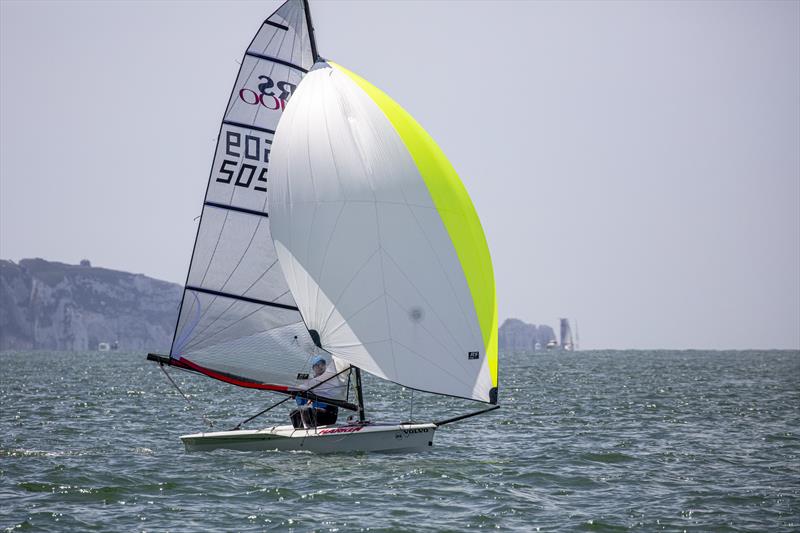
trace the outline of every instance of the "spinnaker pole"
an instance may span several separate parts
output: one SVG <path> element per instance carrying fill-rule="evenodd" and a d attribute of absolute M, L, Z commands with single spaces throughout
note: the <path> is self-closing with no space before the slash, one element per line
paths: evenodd
<path fill-rule="evenodd" d="M 493 411 L 500 408 L 500 405 L 495 405 L 486 409 L 475 412 L 469 413 L 448 419 L 440 421 L 434 422 L 437 427 L 441 426 L 462 420 L 475 416 Z"/>

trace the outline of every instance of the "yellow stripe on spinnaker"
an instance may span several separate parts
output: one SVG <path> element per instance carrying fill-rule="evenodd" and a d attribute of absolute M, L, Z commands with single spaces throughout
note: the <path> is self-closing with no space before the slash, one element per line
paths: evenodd
<path fill-rule="evenodd" d="M 429 191 L 454 246 L 471 292 L 485 346 L 485 351 L 492 379 L 492 386 L 497 387 L 498 312 L 492 264 L 486 239 L 474 206 L 462 182 L 442 151 L 432 138 L 416 121 L 412 116 L 386 94 L 356 74 L 337 64 L 329 61 L 328 63 L 351 78 L 378 106 L 396 130 L 412 157 Z"/>

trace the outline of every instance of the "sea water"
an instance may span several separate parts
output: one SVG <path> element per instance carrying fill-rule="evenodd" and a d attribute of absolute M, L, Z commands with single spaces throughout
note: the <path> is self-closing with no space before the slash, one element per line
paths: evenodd
<path fill-rule="evenodd" d="M 359 454 L 315 455 L 303 452 L 215 452 L 186 455 L 178 436 L 205 428 L 204 415 L 219 429 L 228 428 L 280 398 L 273 394 L 237 388 L 200 376 L 169 370 L 191 402 L 189 406 L 156 365 L 133 353 L 3 353 L 0 362 L 0 529 L 31 531 L 261 530 L 330 531 L 387 531 L 495 529 L 525 531 L 800 531 L 800 353 L 780 351 L 709 352 L 705 351 L 584 351 L 505 355 L 501 359 L 500 410 L 440 428 L 431 451 L 414 454 Z M 440 420 L 483 407 L 479 404 L 415 393 L 411 415 L 411 391 L 367 377 L 364 385 L 369 417 L 377 421 Z M 287 422 L 288 403 L 245 427 Z"/>

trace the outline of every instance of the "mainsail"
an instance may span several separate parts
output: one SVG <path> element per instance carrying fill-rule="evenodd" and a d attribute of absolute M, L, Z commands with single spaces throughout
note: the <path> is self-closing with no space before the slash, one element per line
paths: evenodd
<path fill-rule="evenodd" d="M 271 192 L 267 179 L 275 130 L 289 101 L 303 77 L 314 63 L 316 52 L 306 7 L 301 0 L 289 0 L 266 19 L 247 49 L 223 118 L 170 357 L 178 365 L 242 386 L 280 391 L 302 390 L 308 387 L 311 359 L 320 352 L 309 334 L 280 268 L 271 235 L 268 199 Z M 347 368 L 346 363 L 333 359 L 328 371 L 336 372 Z"/>
<path fill-rule="evenodd" d="M 358 76 L 336 64 L 321 61 L 304 77 L 278 126 L 271 154 L 269 209 L 279 261 L 307 327 L 319 338 L 321 347 L 338 358 L 375 375 L 415 389 L 494 403 L 497 399 L 497 307 L 492 264 L 482 227 L 466 190 L 442 151 L 416 121 L 388 96 Z"/>

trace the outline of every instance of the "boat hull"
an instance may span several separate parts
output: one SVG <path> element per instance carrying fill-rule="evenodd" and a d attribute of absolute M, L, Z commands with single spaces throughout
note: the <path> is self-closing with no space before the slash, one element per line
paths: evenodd
<path fill-rule="evenodd" d="M 417 452 L 426 450 L 432 447 L 434 434 L 437 426 L 431 423 L 426 424 L 360 425 L 323 426 L 311 429 L 296 429 L 291 426 L 277 426 L 256 430 L 244 430 L 203 433 L 181 436 L 187 452 L 197 452 L 224 449 L 243 451 L 268 451 L 272 450 L 295 451 L 308 451 L 317 453 L 366 452 Z"/>

